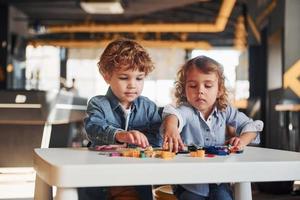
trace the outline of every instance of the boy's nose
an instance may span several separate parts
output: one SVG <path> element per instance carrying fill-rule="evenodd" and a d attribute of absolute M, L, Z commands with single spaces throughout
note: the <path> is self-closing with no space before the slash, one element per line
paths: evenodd
<path fill-rule="evenodd" d="M 131 89 L 135 88 L 135 86 L 130 84 L 129 83 L 128 88 Z"/>
<path fill-rule="evenodd" d="M 135 88 L 136 84 L 137 83 L 133 80 L 130 80 L 128 84 L 128 88 Z"/>

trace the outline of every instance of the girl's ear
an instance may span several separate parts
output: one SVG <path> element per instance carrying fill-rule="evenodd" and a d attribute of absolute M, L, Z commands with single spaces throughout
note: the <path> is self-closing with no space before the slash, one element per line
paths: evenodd
<path fill-rule="evenodd" d="M 223 90 L 219 89 L 217 96 L 217 98 L 220 98 L 221 95 L 223 95 Z"/>

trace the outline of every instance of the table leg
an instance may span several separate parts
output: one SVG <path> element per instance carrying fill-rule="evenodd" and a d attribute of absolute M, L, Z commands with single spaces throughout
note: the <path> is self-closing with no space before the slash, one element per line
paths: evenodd
<path fill-rule="evenodd" d="M 252 198 L 251 183 L 249 182 L 241 182 L 239 183 L 235 183 L 234 186 L 235 196 L 235 200 L 252 200 Z"/>
<path fill-rule="evenodd" d="M 78 198 L 77 189 L 75 188 L 65 188 L 57 187 L 56 196 L 55 195 L 55 200 L 78 200 Z"/>
<path fill-rule="evenodd" d="M 52 187 L 45 182 L 37 175 L 36 174 L 35 187 L 34 196 L 34 200 L 52 200 Z"/>

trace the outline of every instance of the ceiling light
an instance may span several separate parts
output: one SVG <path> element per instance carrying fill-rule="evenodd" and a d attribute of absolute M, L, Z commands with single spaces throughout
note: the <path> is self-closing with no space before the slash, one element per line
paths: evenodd
<path fill-rule="evenodd" d="M 125 11 L 124 10 L 119 0 L 82 0 L 80 3 L 81 6 L 84 11 L 91 14 L 121 14 Z"/>

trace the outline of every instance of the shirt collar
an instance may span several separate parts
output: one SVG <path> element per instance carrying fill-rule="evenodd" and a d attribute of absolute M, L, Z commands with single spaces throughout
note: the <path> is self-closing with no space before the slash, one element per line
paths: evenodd
<path fill-rule="evenodd" d="M 117 109 L 120 105 L 119 99 L 117 98 L 111 89 L 111 87 L 109 87 L 107 91 L 106 96 L 109 100 L 110 103 L 113 110 Z M 137 103 L 137 99 L 139 98 L 135 99 L 132 103 L 131 107 L 131 111 L 134 111 L 132 110 L 136 109 Z"/>
<path fill-rule="evenodd" d="M 206 120 L 200 111 L 197 111 L 200 116 L 201 117 L 203 121 L 205 121 L 210 128 L 211 128 L 212 118 L 213 114 L 216 118 L 217 116 L 217 110 L 216 106 L 215 106 L 211 113 L 209 115 L 207 119 L 208 120 Z"/>
<path fill-rule="evenodd" d="M 212 111 L 209 116 L 210 117 L 214 115 L 215 116 L 217 116 L 217 112 L 218 112 L 217 106 L 214 106 L 214 107 Z"/>
<path fill-rule="evenodd" d="M 198 112 L 201 112 L 195 108 L 190 104 L 187 102 L 185 102 L 181 104 L 183 104 L 183 105 L 191 107 L 194 111 L 196 115 Z M 217 116 L 218 110 L 217 106 L 214 106 L 213 110 L 212 111 L 209 116 L 215 115 L 216 116 Z"/>

